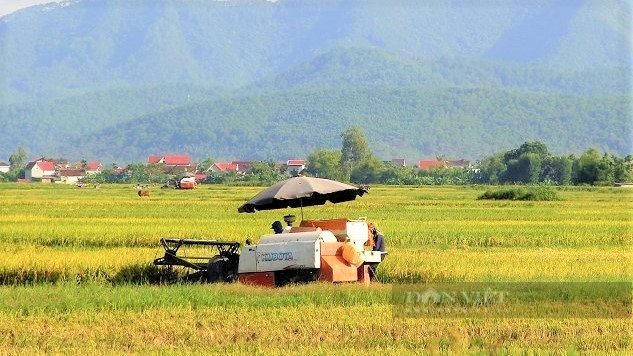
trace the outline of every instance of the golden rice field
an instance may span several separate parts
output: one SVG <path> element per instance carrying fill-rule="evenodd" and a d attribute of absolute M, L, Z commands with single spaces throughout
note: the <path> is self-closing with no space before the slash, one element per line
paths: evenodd
<path fill-rule="evenodd" d="M 373 286 L 316 284 L 284 287 L 272 290 L 239 285 L 159 285 L 151 283 L 157 271 L 150 262 L 162 252 L 158 245 L 159 237 L 210 238 L 243 242 L 270 231 L 270 223 L 289 213 L 300 214 L 298 209 L 238 214 L 236 208 L 258 192 L 262 187 L 202 186 L 192 191 L 153 189 L 151 197 L 140 199 L 130 185 L 106 185 L 98 189 L 51 185 L 0 183 L 0 353 L 19 354 L 55 353 L 104 354 L 139 353 L 199 353 L 328 354 L 332 353 L 429 354 L 566 354 L 583 353 L 630 354 L 633 350 L 633 324 L 630 318 L 399 318 L 392 316 L 392 287 L 401 283 L 494 282 L 632 282 L 633 192 L 616 188 L 568 188 L 557 190 L 561 200 L 544 202 L 484 201 L 475 199 L 490 187 L 372 187 L 369 194 L 353 202 L 304 208 L 305 218 L 365 217 L 378 223 L 387 238 L 390 254 L 379 270 L 382 283 Z"/>

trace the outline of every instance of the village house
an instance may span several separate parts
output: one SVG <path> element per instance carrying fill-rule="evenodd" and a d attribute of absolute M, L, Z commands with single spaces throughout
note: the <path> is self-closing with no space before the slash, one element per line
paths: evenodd
<path fill-rule="evenodd" d="M 91 162 L 87 162 L 85 166 L 85 174 L 88 175 L 93 175 L 101 172 L 103 168 L 102 162 L 92 161 Z"/>
<path fill-rule="evenodd" d="M 118 166 L 113 169 L 113 173 L 118 174 L 120 174 L 126 171 L 128 166 L 126 165 L 121 165 L 123 166 Z"/>
<path fill-rule="evenodd" d="M 77 184 L 80 180 L 86 176 L 86 170 L 78 168 L 62 168 L 58 170 L 57 175 L 59 179 L 56 183 L 73 184 Z"/>
<path fill-rule="evenodd" d="M 148 158 L 148 164 L 163 164 L 167 167 L 173 167 L 190 168 L 192 164 L 190 156 L 186 155 L 161 155 L 163 156 L 155 155 L 150 155 Z"/>
<path fill-rule="evenodd" d="M 252 168 L 253 162 L 251 161 L 233 161 L 229 162 L 216 162 L 205 172 L 224 173 L 231 172 L 235 172 L 241 174 L 245 174 L 250 173 Z"/>
<path fill-rule="evenodd" d="M 44 182 L 51 182 L 54 180 L 56 171 L 54 163 L 41 158 L 34 161 L 29 162 L 25 168 L 25 179 L 30 181 L 37 180 Z"/>
<path fill-rule="evenodd" d="M 207 172 L 220 173 L 225 173 L 233 171 L 234 172 L 239 172 L 237 163 L 229 162 L 215 162 L 207 171 Z"/>
<path fill-rule="evenodd" d="M 164 164 L 164 172 L 170 174 L 182 174 L 188 172 L 195 171 L 195 165 L 193 165 L 190 156 L 186 155 L 152 155 L 148 157 L 148 164 Z"/>
<path fill-rule="evenodd" d="M 289 175 L 296 176 L 306 168 L 305 160 L 301 159 L 291 159 L 287 161 L 285 165 L 286 171 Z"/>
<path fill-rule="evenodd" d="M 435 168 L 446 168 L 446 161 L 442 160 L 438 160 L 436 159 L 434 160 L 419 160 L 418 163 L 418 168 L 421 170 L 429 170 Z"/>
<path fill-rule="evenodd" d="M 0 173 L 6 173 L 10 171 L 10 164 L 0 161 Z"/>
<path fill-rule="evenodd" d="M 237 166 L 237 172 L 242 174 L 246 174 L 251 172 L 252 167 L 253 163 L 252 161 L 233 161 L 230 163 L 238 165 Z"/>

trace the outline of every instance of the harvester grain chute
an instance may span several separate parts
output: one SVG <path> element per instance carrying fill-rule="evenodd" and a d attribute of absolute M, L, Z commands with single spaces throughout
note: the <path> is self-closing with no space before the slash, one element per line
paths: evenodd
<path fill-rule="evenodd" d="M 203 280 L 211 282 L 229 282 L 238 279 L 241 283 L 268 286 L 278 286 L 290 283 L 317 281 L 370 283 L 370 270 L 369 263 L 379 263 L 382 258 L 380 252 L 365 249 L 369 233 L 366 218 L 348 219 L 303 220 L 303 206 L 322 205 L 328 201 L 335 203 L 352 200 L 366 193 L 366 189 L 358 188 L 338 182 L 324 179 L 303 177 L 294 177 L 274 185 L 263 191 L 238 209 L 239 212 L 253 212 L 257 210 L 280 209 L 288 207 L 302 207 L 302 219 L 299 226 L 293 226 L 294 215 L 288 215 L 283 218 L 287 225 L 281 233 L 261 235 L 258 244 L 248 244 L 242 248 L 238 242 L 222 242 L 214 240 L 162 239 L 161 243 L 165 251 L 165 256 L 154 261 L 156 265 L 165 266 L 169 269 L 180 265 L 193 271 L 185 277 L 191 280 Z M 184 246 L 208 246 L 217 251 L 216 255 L 196 256 L 179 255 L 179 249 Z"/>

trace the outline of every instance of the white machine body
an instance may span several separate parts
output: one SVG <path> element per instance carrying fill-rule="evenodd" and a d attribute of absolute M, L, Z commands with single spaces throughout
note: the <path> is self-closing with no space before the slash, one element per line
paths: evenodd
<path fill-rule="evenodd" d="M 311 231 L 293 232 L 294 228 L 285 228 L 283 233 L 262 235 L 258 244 L 245 246 L 242 249 L 238 267 L 238 274 L 248 273 L 267 272 L 295 269 L 321 269 L 321 258 L 320 243 L 325 242 L 348 242 L 353 244 L 362 262 L 381 262 L 381 255 L 379 251 L 373 251 L 365 250 L 365 244 L 368 239 L 368 228 L 365 217 L 354 220 L 342 221 L 338 218 L 333 226 L 326 221 L 314 221 L 314 223 L 323 226 L 313 227 L 300 227 L 296 229 L 315 229 Z"/>
<path fill-rule="evenodd" d="M 337 242 L 336 237 L 329 231 L 317 231 L 275 234 L 267 235 L 263 235 L 260 240 L 259 244 L 255 245 L 243 246 L 238 267 L 238 273 L 243 273 L 266 272 L 293 269 L 317 269 L 321 267 L 320 263 L 321 259 L 320 247 L 321 242 Z"/>

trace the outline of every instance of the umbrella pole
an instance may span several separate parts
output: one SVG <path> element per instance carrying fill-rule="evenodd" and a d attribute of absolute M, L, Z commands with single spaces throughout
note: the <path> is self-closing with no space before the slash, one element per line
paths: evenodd
<path fill-rule="evenodd" d="M 303 222 L 303 212 L 302 199 L 300 199 L 300 203 L 301 215 L 301 219 Z"/>

